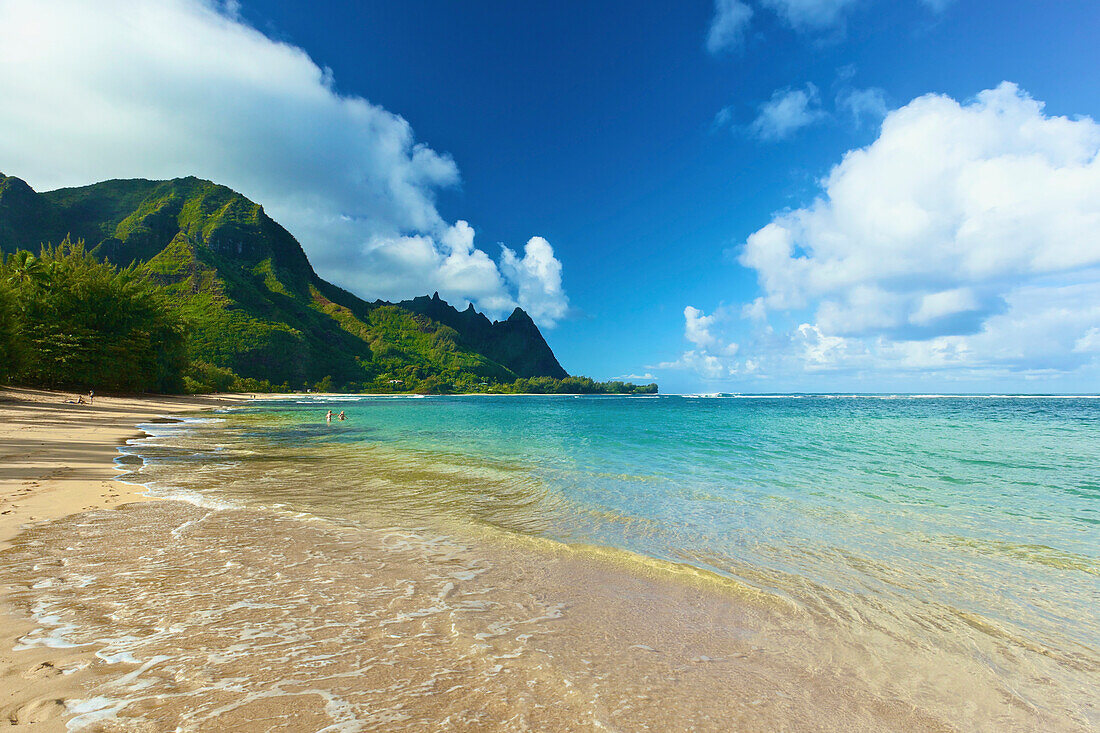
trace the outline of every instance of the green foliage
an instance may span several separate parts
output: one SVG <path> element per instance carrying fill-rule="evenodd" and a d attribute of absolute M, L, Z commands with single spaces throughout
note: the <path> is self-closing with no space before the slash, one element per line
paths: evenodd
<path fill-rule="evenodd" d="M 4 383 L 17 374 L 23 362 L 23 354 L 24 350 L 22 342 L 18 305 L 13 288 L 5 280 L 0 280 L 0 383 Z M 3 256 L 0 252 L 0 268 L 2 268 Z"/>
<path fill-rule="evenodd" d="M 183 379 L 185 391 L 192 394 L 206 394 L 220 392 L 288 393 L 294 391 L 288 383 L 274 384 L 269 380 L 262 380 L 249 377 L 244 379 L 230 369 L 200 362 L 192 362 Z"/>
<path fill-rule="evenodd" d="M 598 382 L 586 377 L 569 376 L 563 379 L 557 379 L 546 377 L 520 378 L 509 384 L 491 386 L 490 391 L 496 393 L 543 394 L 658 394 L 658 384 L 637 385 L 620 381 Z"/>
<path fill-rule="evenodd" d="M 158 389 L 194 392 L 317 389 L 345 391 L 449 393 L 458 392 L 632 393 L 650 388 L 568 377 L 528 315 L 518 308 L 506 321 L 494 323 L 470 308 L 460 313 L 435 295 L 398 304 L 368 303 L 318 278 L 297 241 L 253 202 L 226 187 L 192 177 L 168 181 L 118 180 L 37 194 L 21 180 L 0 175 L 0 249 L 24 251 L 9 260 L 0 290 L 0 377 L 47 385 L 94 386 L 99 389 Z M 89 241 L 90 250 L 66 244 L 33 257 L 42 242 L 58 242 L 69 235 Z"/>
<path fill-rule="evenodd" d="M 458 334 L 452 329 L 396 306 L 387 304 L 372 307 L 363 326 L 371 347 L 372 357 L 371 365 L 376 381 L 400 380 L 407 385 L 415 385 L 430 376 L 436 377 L 439 384 L 449 384 L 460 380 L 463 375 L 468 376 L 470 381 L 509 381 L 515 376 L 511 371 L 479 354 L 460 347 Z"/>
<path fill-rule="evenodd" d="M 191 394 L 235 391 L 241 381 L 240 377 L 227 368 L 215 366 L 205 362 L 197 361 L 191 363 L 187 372 L 183 377 L 184 391 Z"/>
<path fill-rule="evenodd" d="M 168 305 L 161 291 L 133 266 L 121 270 L 86 253 L 83 242 L 73 243 L 66 239 L 56 247 L 44 246 L 38 257 L 25 250 L 10 254 L 0 268 L 0 276 L 14 304 L 18 325 L 5 348 L 21 352 L 13 381 L 57 387 L 93 388 L 108 391 L 177 391 L 183 387 L 182 376 L 186 363 L 184 328 L 177 314 Z"/>
<path fill-rule="evenodd" d="M 536 325 L 522 309 L 518 308 L 504 321 L 494 323 L 471 307 L 463 311 L 459 311 L 438 297 L 437 292 L 433 297 L 422 296 L 396 304 L 399 308 L 418 314 L 433 322 L 446 326 L 456 348 L 479 354 L 490 361 L 504 366 L 517 377 L 546 376 L 564 380 L 568 373 L 560 366 Z"/>

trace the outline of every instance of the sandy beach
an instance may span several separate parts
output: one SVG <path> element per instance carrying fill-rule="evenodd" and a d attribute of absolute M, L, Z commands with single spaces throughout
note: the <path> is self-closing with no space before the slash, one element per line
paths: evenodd
<path fill-rule="evenodd" d="M 223 414 L 219 420 L 173 423 L 170 417 L 239 402 L 248 396 L 97 398 L 93 406 L 64 403 L 69 394 L 10 389 L 0 396 L 0 720 L 19 730 L 165 731 L 550 730 L 932 731 L 1089 730 L 1096 665 L 1091 654 L 1041 645 L 1004 624 L 945 608 L 935 619 L 943 625 L 935 635 L 917 629 L 904 598 L 891 595 L 891 603 L 743 565 L 737 575 L 711 572 L 715 558 L 691 557 L 698 565 L 641 555 L 613 545 L 555 541 L 538 530 L 550 517 L 527 500 L 544 489 L 527 469 L 440 447 L 473 445 L 479 436 L 472 424 L 459 429 L 466 400 L 330 402 L 349 413 L 348 423 L 325 423 L 323 405 L 309 401 Z M 435 452 L 399 450 L 377 436 L 387 425 L 444 413 L 446 432 L 429 433 Z M 634 401 L 577 403 L 540 399 L 522 403 L 523 416 L 570 409 L 573 415 L 649 409 Z M 115 481 L 118 447 L 139 436 L 126 451 L 160 501 L 150 501 L 138 486 Z M 500 417 L 501 399 L 464 417 L 482 423 Z M 507 532 L 503 503 L 535 530 Z M 563 520 L 579 527 L 586 517 L 571 510 Z M 483 522 L 460 519 L 468 511 L 482 512 Z"/>
<path fill-rule="evenodd" d="M 147 500 L 141 494 L 141 487 L 118 482 L 113 462 L 119 445 L 142 434 L 134 425 L 163 416 L 206 409 L 248 398 L 241 396 L 187 396 L 95 397 L 92 404 L 72 404 L 76 394 L 32 389 L 5 389 L 0 392 L 0 549 L 8 546 L 12 538 L 29 526 L 82 511 L 117 507 L 127 503 Z M 5 603 L 0 609 L 0 721 L 27 730 L 63 730 L 64 698 L 79 686 L 80 672 L 90 654 L 77 650 L 40 647 L 14 652 L 18 638 L 33 627 L 24 618 L 11 616 Z"/>

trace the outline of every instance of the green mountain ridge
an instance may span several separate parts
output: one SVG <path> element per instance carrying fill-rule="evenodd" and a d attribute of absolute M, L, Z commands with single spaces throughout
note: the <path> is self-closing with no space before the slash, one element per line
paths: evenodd
<path fill-rule="evenodd" d="M 504 321 L 494 322 L 470 307 L 461 312 L 434 295 L 396 303 L 366 301 L 318 277 L 297 240 L 257 204 L 224 186 L 192 177 L 164 181 L 116 180 L 38 193 L 20 179 L 0 174 L 0 251 L 37 250 L 44 243 L 82 239 L 93 256 L 123 268 L 135 262 L 161 288 L 189 327 L 188 352 L 194 363 L 230 370 L 236 375 L 294 388 L 321 383 L 348 390 L 477 391 L 487 385 L 511 383 L 520 378 L 563 379 L 567 376 L 532 319 L 519 307 Z"/>
<path fill-rule="evenodd" d="M 567 372 L 560 366 L 535 323 L 525 311 L 517 307 L 505 321 L 491 322 L 470 304 L 463 312 L 443 301 L 436 292 L 432 297 L 422 296 L 409 300 L 398 302 L 398 306 L 454 329 L 466 338 L 483 345 L 485 355 L 493 361 L 507 365 L 521 377 L 544 376 L 561 379 L 568 376 Z"/>

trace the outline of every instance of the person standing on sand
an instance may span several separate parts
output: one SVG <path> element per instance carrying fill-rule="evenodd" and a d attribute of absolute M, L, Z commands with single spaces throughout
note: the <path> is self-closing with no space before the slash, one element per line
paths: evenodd
<path fill-rule="evenodd" d="M 90 406 L 93 402 L 94 396 L 94 390 L 90 390 L 88 394 L 88 403 Z"/>

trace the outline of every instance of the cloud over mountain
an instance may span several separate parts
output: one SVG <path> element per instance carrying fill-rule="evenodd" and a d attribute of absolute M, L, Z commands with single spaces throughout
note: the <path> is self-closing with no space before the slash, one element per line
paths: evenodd
<path fill-rule="evenodd" d="M 547 240 L 541 237 L 532 237 L 525 245 L 522 258 L 508 247 L 503 247 L 501 269 L 509 280 L 517 284 L 519 303 L 533 318 L 551 326 L 568 314 L 568 304 L 562 288 L 562 265 L 555 257 L 552 248 Z"/>
<path fill-rule="evenodd" d="M 262 203 L 270 214 L 297 236 L 321 274 L 368 297 L 398 298 L 436 290 L 455 302 L 472 301 L 494 313 L 504 313 L 532 283 L 511 280 L 488 254 L 472 245 L 473 231 L 463 222 L 448 224 L 435 207 L 436 192 L 460 182 L 454 160 L 417 141 L 407 120 L 360 97 L 339 93 L 330 70 L 319 67 L 301 48 L 272 39 L 241 21 L 232 7 L 198 0 L 160 0 L 152 2 L 46 0 L 34 3 L 0 2 L 0 168 L 26 179 L 38 190 L 115 178 L 169 178 L 191 174 L 223 183 Z M 543 288 L 567 306 L 559 279 Z"/>

